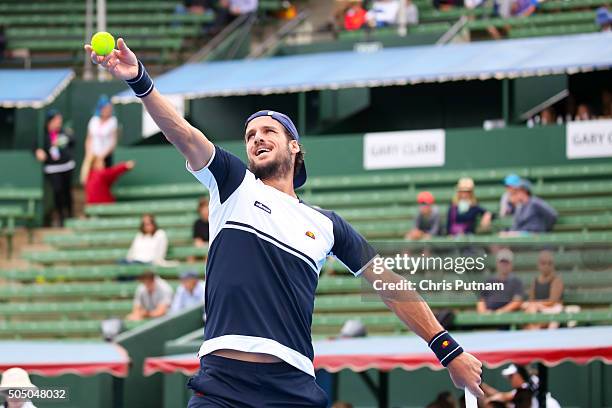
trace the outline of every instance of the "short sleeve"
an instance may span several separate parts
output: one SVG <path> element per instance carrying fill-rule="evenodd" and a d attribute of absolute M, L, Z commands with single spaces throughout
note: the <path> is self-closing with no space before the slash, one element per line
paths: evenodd
<path fill-rule="evenodd" d="M 244 179 L 246 173 L 247 167 L 239 158 L 223 149 L 218 146 L 215 146 L 212 157 L 207 165 L 203 168 L 197 171 L 192 170 L 187 162 L 187 170 L 191 173 L 204 185 L 208 188 L 212 195 L 218 192 L 220 203 L 225 202 L 229 197 L 240 185 Z"/>
<path fill-rule="evenodd" d="M 143 298 L 144 286 L 141 284 L 139 284 L 136 289 L 133 301 L 134 306 L 144 307 L 144 304 L 142 298 Z"/>
<path fill-rule="evenodd" d="M 334 242 L 331 253 L 340 261 L 357 277 L 377 254 L 376 250 L 368 243 L 364 237 L 360 234 L 347 222 L 341 217 L 334 212 L 331 212 L 330 217 L 333 223 L 333 228 Z"/>
<path fill-rule="evenodd" d="M 116 117 L 114 116 L 109 119 L 110 121 L 109 127 L 110 131 L 116 131 L 118 127 L 118 122 Z"/>
<path fill-rule="evenodd" d="M 97 123 L 98 117 L 96 116 L 92 116 L 94 117 L 91 117 L 88 123 L 88 127 L 87 125 L 88 130 L 90 133 L 94 131 L 96 126 L 96 121 Z"/>

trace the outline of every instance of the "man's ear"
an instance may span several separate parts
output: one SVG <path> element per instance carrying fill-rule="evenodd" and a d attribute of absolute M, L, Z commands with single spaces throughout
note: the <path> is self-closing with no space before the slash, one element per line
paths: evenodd
<path fill-rule="evenodd" d="M 295 154 L 299 153 L 301 149 L 300 148 L 298 141 L 294 140 L 292 140 L 289 142 L 290 152 L 294 154 Z"/>

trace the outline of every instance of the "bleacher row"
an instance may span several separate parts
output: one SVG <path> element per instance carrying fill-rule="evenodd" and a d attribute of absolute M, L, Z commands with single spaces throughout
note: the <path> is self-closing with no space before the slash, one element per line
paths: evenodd
<path fill-rule="evenodd" d="M 516 38 L 596 32 L 600 29 L 595 22 L 595 8 L 605 6 L 610 6 L 610 0 L 547 0 L 541 3 L 537 12 L 529 17 L 502 18 L 498 17 L 493 17 L 492 2 L 485 2 L 483 6 L 474 9 L 458 8 L 447 10 L 435 10 L 432 0 L 413 0 L 419 11 L 419 25 L 408 27 L 408 35 L 413 34 L 436 33 L 443 34 L 457 21 L 463 16 L 467 16 L 469 20 L 466 27 L 472 39 L 483 39 L 490 38 L 486 30 L 490 27 L 507 30 L 507 38 Z M 368 34 L 361 31 L 348 31 L 340 33 L 340 39 L 360 39 L 366 36 L 377 38 L 397 35 L 396 29 L 380 29 Z"/>
<path fill-rule="evenodd" d="M 33 65 L 69 65 L 82 63 L 81 53 L 85 37 L 85 2 L 76 0 L 32 1 L 25 3 L 15 0 L 8 0 L 0 4 L 0 26 L 6 27 L 7 49 L 12 50 L 28 50 Z M 177 11 L 180 1 L 167 0 L 145 1 L 140 0 L 122 1 L 108 0 L 107 5 L 107 30 L 117 37 L 121 36 L 129 40 L 130 48 L 138 52 L 140 57 L 151 63 L 166 64 L 182 57 L 182 53 L 192 52 L 200 47 L 203 32 L 202 27 L 213 23 L 215 19 L 214 11 L 210 10 L 202 14 L 193 14 Z M 281 0 L 260 0 L 259 9 L 262 13 L 283 10 L 288 4 Z"/>
<path fill-rule="evenodd" d="M 505 315 L 477 315 L 473 312 L 476 298 L 474 293 L 461 293 L 455 296 L 424 294 L 434 308 L 458 309 L 455 324 L 460 327 L 487 326 L 505 324 L 517 326 L 536 320 L 578 321 L 582 325 L 612 322 L 612 254 L 609 250 L 612 236 L 612 164 L 591 164 L 556 167 L 509 168 L 462 171 L 428 171 L 311 178 L 306 188 L 298 193 L 307 202 L 336 210 L 379 247 L 394 252 L 404 248 L 403 235 L 409 228 L 416 213 L 415 196 L 421 188 L 434 192 L 443 210 L 451 198 L 457 178 L 468 175 L 476 180 L 476 193 L 484 206 L 495 211 L 502 191 L 501 179 L 511 171 L 534 181 L 536 194 L 546 198 L 560 213 L 560 222 L 553 233 L 515 239 L 503 238 L 493 234 L 456 238 L 438 237 L 426 244 L 435 249 L 439 246 L 456 256 L 465 247 L 487 250 L 491 245 L 515 245 L 515 271 L 527 286 L 536 276 L 538 250 L 544 247 L 554 249 L 556 265 L 566 284 L 565 303 L 581 306 L 581 312 L 539 316 L 516 313 Z M 0 337 L 98 337 L 100 320 L 112 316 L 122 316 L 129 311 L 136 282 L 117 281 L 118 277 L 135 277 L 147 267 L 140 265 L 117 265 L 116 261 L 124 257 L 131 240 L 137 230 L 140 215 L 148 211 L 158 216 L 158 224 L 168 232 L 170 243 L 168 258 L 179 261 L 177 266 L 154 269 L 176 287 L 180 272 L 189 269 L 203 270 L 203 264 L 188 264 L 184 262 L 190 256 L 205 257 L 207 250 L 190 246 L 191 225 L 196 216 L 197 199 L 206 192 L 198 183 L 182 185 L 123 186 L 114 189 L 121 202 L 110 205 L 85 207 L 89 218 L 69 220 L 65 232 L 45 235 L 44 241 L 53 246 L 54 250 L 22 252 L 22 257 L 30 262 L 30 267 L 1 270 L 0 302 Z M 317 290 L 313 331 L 318 338 L 335 334 L 347 318 L 360 318 L 372 333 L 395 333 L 404 330 L 400 322 L 378 301 L 362 298 L 362 280 L 349 277 L 341 264 L 335 261 L 326 265 Z M 493 272 L 494 257 L 488 256 L 486 271 L 465 274 L 471 280 L 482 281 Z M 496 230 L 508 225 L 505 219 L 496 222 Z"/>

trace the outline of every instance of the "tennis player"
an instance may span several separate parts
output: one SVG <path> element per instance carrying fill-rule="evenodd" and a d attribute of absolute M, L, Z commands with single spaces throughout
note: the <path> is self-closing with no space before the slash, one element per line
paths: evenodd
<path fill-rule="evenodd" d="M 206 308 L 207 319 L 203 343 L 199 352 L 201 370 L 187 383 L 194 392 L 188 408 L 221 407 L 327 407 L 327 397 L 315 381 L 311 328 L 315 291 L 320 271 L 328 255 L 333 254 L 355 275 L 370 281 L 400 282 L 403 278 L 388 269 L 378 275 L 372 266 L 377 253 L 351 226 L 334 212 L 312 207 L 298 198 L 294 190 L 305 183 L 307 175 L 298 132 L 289 117 L 279 112 L 263 110 L 255 113 L 246 120 L 244 138 L 249 165 L 210 141 L 199 130 L 189 124 L 156 89 L 144 66 L 120 38 L 118 48 L 105 57 L 95 55 L 89 45 L 84 46 L 94 63 L 100 64 L 114 76 L 127 82 L 166 137 L 185 156 L 187 170 L 210 190 L 210 246 L 207 263 Z M 477 396 L 483 396 L 480 386 L 481 363 L 463 349 L 440 325 L 425 302 L 416 300 L 414 292 L 386 290 L 380 292 L 383 301 L 412 330 L 427 342 L 442 364 L 448 368 L 450 376 L 457 387 L 466 387 Z"/>

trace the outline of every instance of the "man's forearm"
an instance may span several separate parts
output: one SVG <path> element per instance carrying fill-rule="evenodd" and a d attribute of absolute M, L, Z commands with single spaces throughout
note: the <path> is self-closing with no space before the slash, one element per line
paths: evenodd
<path fill-rule="evenodd" d="M 377 292 L 385 304 L 416 334 L 427 342 L 444 329 L 436 319 L 428 305 L 416 291 L 402 290 L 382 290 Z M 378 279 L 388 283 L 402 281 L 404 278 L 392 271 L 386 270 L 381 274 L 376 274 L 370 269 L 363 272 L 363 277 L 371 283 Z"/>

